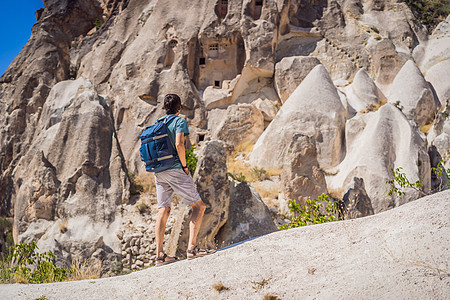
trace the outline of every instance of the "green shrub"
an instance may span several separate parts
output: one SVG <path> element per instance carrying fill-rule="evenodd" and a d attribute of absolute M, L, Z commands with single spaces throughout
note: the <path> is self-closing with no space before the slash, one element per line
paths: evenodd
<path fill-rule="evenodd" d="M 393 174 L 392 178 L 386 181 L 386 184 L 390 185 L 390 190 L 388 194 L 390 196 L 395 194 L 396 198 L 401 198 L 401 196 L 405 194 L 404 189 L 405 188 L 412 188 L 419 192 L 423 195 L 425 195 L 421 188 L 423 187 L 421 178 L 415 182 L 410 182 L 409 180 L 404 173 L 400 172 L 404 169 L 401 167 L 399 167 L 394 170 L 391 166 L 391 170 Z"/>
<path fill-rule="evenodd" d="M 306 201 L 306 205 L 303 206 L 294 200 L 290 200 L 289 207 L 292 214 L 291 222 L 279 225 L 279 230 L 287 229 L 310 225 L 336 221 L 336 220 L 340 220 L 339 215 L 339 210 L 338 203 L 334 201 L 330 200 L 329 195 L 325 194 L 321 194 L 318 199 L 314 199 L 308 198 Z"/>
<path fill-rule="evenodd" d="M 263 168 L 262 168 L 255 167 L 250 170 L 251 178 L 255 181 L 261 181 L 269 179 L 269 175 L 267 171 Z"/>
<path fill-rule="evenodd" d="M 414 15 L 422 24 L 426 25 L 429 32 L 431 32 L 440 22 L 444 20 L 450 12 L 450 2 L 447 0 L 401 0 L 409 6 Z"/>
<path fill-rule="evenodd" d="M 98 29 L 103 25 L 103 20 L 99 18 L 98 18 L 94 21 L 93 25 Z"/>
<path fill-rule="evenodd" d="M 198 160 L 198 158 L 194 151 L 196 147 L 195 145 L 192 145 L 190 149 L 186 150 L 186 162 L 191 175 L 194 175 L 196 168 Z"/>
<path fill-rule="evenodd" d="M 9 254 L 0 261 L 0 278 L 1 282 L 6 283 L 14 282 L 21 283 L 46 283 L 65 280 L 70 273 L 70 269 L 56 267 L 55 260 L 55 255 L 50 251 L 39 253 L 36 243 L 34 241 L 30 243 L 19 243 L 9 248 Z"/>
<path fill-rule="evenodd" d="M 450 169 L 445 169 L 443 160 L 442 160 L 438 163 L 437 167 L 433 167 L 432 166 L 431 171 L 439 182 L 439 184 L 437 188 L 438 192 L 444 190 L 446 186 L 448 190 L 449 188 L 450 190 Z"/>
<path fill-rule="evenodd" d="M 234 180 L 241 182 L 246 182 L 246 178 L 242 173 L 241 171 L 239 174 L 235 174 L 233 173 L 227 172 L 227 175 L 231 177 Z"/>

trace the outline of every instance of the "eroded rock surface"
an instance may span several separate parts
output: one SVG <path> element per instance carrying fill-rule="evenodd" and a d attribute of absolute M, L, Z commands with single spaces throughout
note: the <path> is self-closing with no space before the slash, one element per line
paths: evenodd
<path fill-rule="evenodd" d="M 209 1 L 102 0 L 44 1 L 45 9 L 38 11 L 30 40 L 0 80 L 0 215 L 15 219 L 15 240 L 39 240 L 43 249 L 53 249 L 67 262 L 77 255 L 110 261 L 121 259 L 132 269 L 150 266 L 154 260 L 153 232 L 141 229 L 152 222 L 123 218 L 123 208 L 135 212 L 137 203 L 155 196 L 143 193 L 128 201 L 131 185 L 128 178 L 145 175 L 139 155 L 139 133 L 163 114 L 162 101 L 166 93 L 178 93 L 182 99 L 182 114 L 190 125 L 189 144 L 201 144 L 213 138 L 222 139 L 229 151 L 238 145 L 257 141 L 251 161 L 258 167 L 282 169 L 294 136 L 302 135 L 310 141 L 297 152 L 307 154 L 298 161 L 306 159 L 314 143 L 317 154 L 317 166 L 302 173 L 307 180 L 302 197 L 313 196 L 324 188 L 314 173 L 317 167 L 333 178 L 331 185 L 333 191 L 343 195 L 351 189 L 363 191 L 350 182 L 356 177 L 364 179 L 364 187 L 375 213 L 414 199 L 417 195 L 410 191 L 401 201 L 386 198 L 386 189 L 377 187 L 390 176 L 389 165 L 402 166 L 410 180 L 422 179 L 428 189 L 428 155 L 424 151 L 425 137 L 409 124 L 412 118 L 426 132 L 433 120 L 435 124 L 426 136 L 433 162 L 449 155 L 447 120 L 448 108 L 448 18 L 429 36 L 404 3 L 394 0 L 372 1 L 252 1 Z M 226 218 L 228 193 L 225 163 L 221 160 L 217 179 L 208 178 L 209 166 L 202 166 L 204 183 L 199 181 L 199 188 L 210 205 L 220 207 L 224 216 L 216 215 L 206 222 L 213 229 L 203 233 L 210 243 Z M 177 210 L 171 218 L 167 236 L 181 234 L 187 211 Z M 390 105 L 384 108 L 385 95 L 405 108 L 402 114 Z M 290 187 L 297 177 L 294 165 L 283 184 Z M 374 147 L 364 134 L 375 140 L 384 136 Z M 170 255 L 176 252 L 176 244 L 171 242 Z M 439 106 L 447 108 L 434 118 Z M 369 158 L 363 150 L 374 149 Z M 220 203 L 213 202 L 212 197 L 219 195 Z M 374 120 L 380 121 L 379 130 L 375 129 Z M 138 228 L 129 221 L 145 224 Z"/>
<path fill-rule="evenodd" d="M 271 215 L 267 207 L 261 199 L 258 193 L 249 185 L 245 182 L 239 182 L 231 181 L 230 186 L 230 204 L 227 222 L 221 228 L 216 237 L 216 242 L 219 247 L 225 246 L 245 240 L 267 234 L 276 231 L 277 227 L 272 220 Z"/>
<path fill-rule="evenodd" d="M 251 165 L 267 168 L 281 168 L 284 162 L 288 146 L 294 135 L 299 133 L 314 138 L 318 153 L 318 159 L 320 166 L 325 168 L 334 166 L 340 162 L 343 152 L 343 134 L 346 112 L 328 73 L 322 65 L 318 65 L 307 76 L 283 105 L 277 115 L 255 144 L 251 157 Z"/>

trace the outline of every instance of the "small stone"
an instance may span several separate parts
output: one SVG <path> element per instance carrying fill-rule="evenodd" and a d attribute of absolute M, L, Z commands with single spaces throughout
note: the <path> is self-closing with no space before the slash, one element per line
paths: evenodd
<path fill-rule="evenodd" d="M 144 265 L 144 262 L 140 260 L 136 260 L 136 266 L 141 267 Z"/>
<path fill-rule="evenodd" d="M 136 238 L 132 238 L 130 242 L 130 246 L 132 247 L 135 246 L 136 242 Z"/>

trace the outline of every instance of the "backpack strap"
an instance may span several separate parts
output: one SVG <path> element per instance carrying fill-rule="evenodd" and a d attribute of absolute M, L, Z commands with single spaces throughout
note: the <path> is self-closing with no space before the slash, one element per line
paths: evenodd
<path fill-rule="evenodd" d="M 164 123 L 168 125 L 169 125 L 170 122 L 178 116 L 175 115 L 170 115 L 164 119 Z"/>

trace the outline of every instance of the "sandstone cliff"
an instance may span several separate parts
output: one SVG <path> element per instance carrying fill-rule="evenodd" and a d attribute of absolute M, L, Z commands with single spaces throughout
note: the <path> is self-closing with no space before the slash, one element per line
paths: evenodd
<path fill-rule="evenodd" d="M 391 176 L 390 167 L 403 167 L 410 180 L 423 180 L 425 193 L 436 187 L 429 169 L 443 159 L 450 167 L 449 94 L 448 72 L 449 54 L 449 17 L 430 34 L 415 18 L 405 3 L 392 0 L 310 0 L 219 1 L 95 0 L 62 1 L 44 0 L 45 10 L 37 12 L 30 40 L 0 79 L 0 173 L 0 214 L 14 219 L 14 241 L 38 240 L 41 250 L 53 249 L 64 263 L 78 257 L 107 261 L 109 271 L 121 265 L 134 269 L 151 265 L 154 260 L 154 191 L 135 193 L 135 177 L 150 182 L 138 157 L 139 133 L 163 114 L 161 100 L 167 92 L 178 93 L 182 99 L 182 112 L 191 126 L 190 144 L 197 144 L 201 151 L 196 181 L 208 206 L 203 239 L 205 244 L 230 243 L 273 231 L 277 228 L 271 219 L 289 198 L 304 198 L 328 191 L 339 201 L 356 189 L 364 198 L 364 206 L 355 215 L 360 216 L 381 212 L 417 198 L 417 192 L 410 190 L 399 200 L 387 195 L 388 187 L 383 183 Z M 274 176 L 257 184 L 277 186 L 279 194 L 261 198 L 251 186 L 242 186 L 227 177 L 227 161 L 241 157 L 245 168 L 272 168 Z M 176 204 L 167 233 L 171 253 L 183 253 L 184 229 L 187 210 Z M 256 144 L 252 152 L 234 156 L 245 144 Z M 229 206 L 248 208 L 246 214 Z"/>

